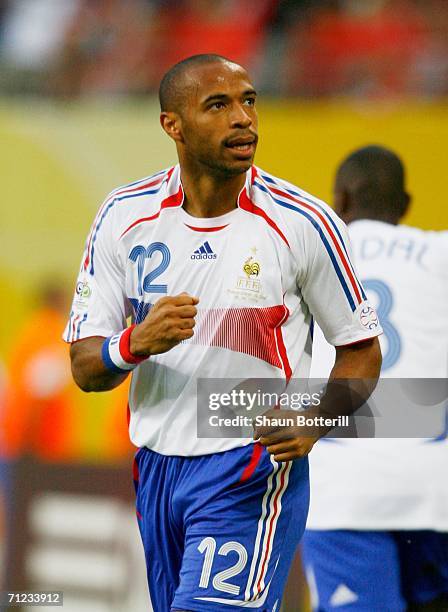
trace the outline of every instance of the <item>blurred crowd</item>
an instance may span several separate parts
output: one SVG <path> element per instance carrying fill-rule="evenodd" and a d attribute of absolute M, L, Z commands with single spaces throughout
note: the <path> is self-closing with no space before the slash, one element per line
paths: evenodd
<path fill-rule="evenodd" d="M 20 93 L 39 94 L 68 99 L 83 96 L 113 96 L 146 94 L 156 91 L 161 77 L 170 65 L 191 54 L 213 52 L 222 54 L 248 67 L 259 89 L 271 94 L 309 98 L 335 96 L 374 98 L 411 96 L 424 97 L 442 96 L 448 94 L 448 0 L 4 0 L 0 5 L 0 92 L 12 94 Z"/>

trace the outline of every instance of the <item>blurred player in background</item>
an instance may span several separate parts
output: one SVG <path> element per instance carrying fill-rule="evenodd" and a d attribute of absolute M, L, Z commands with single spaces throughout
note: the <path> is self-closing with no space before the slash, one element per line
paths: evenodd
<path fill-rule="evenodd" d="M 70 376 L 70 362 L 60 341 L 60 328 L 64 325 L 68 299 L 67 293 L 61 287 L 62 283 L 50 278 L 43 281 L 34 298 L 34 309 L 30 312 L 22 327 L 17 329 L 7 364 L 8 379 L 5 394 L 3 416 L 0 420 L 0 429 L 5 433 L 0 449 L 0 455 L 12 458 L 24 453 L 32 455 L 43 461 L 59 462 L 77 460 L 81 453 L 82 428 L 79 401 L 82 395 Z"/>
<path fill-rule="evenodd" d="M 313 452 L 310 465 L 311 473 L 312 497 L 303 553 L 314 609 L 319 611 L 398 612 L 405 610 L 448 611 L 448 442 L 445 430 L 435 440 L 409 439 L 334 440 L 320 442 Z M 391 151 L 378 146 L 370 146 L 355 151 L 339 166 L 335 186 L 335 210 L 348 225 L 356 263 L 369 297 L 375 302 L 384 331 L 382 376 L 398 378 L 446 378 L 448 371 L 448 232 L 430 232 L 398 224 L 409 206 L 410 198 L 405 190 L 404 169 L 401 160 Z M 328 374 L 332 361 L 332 350 L 316 327 L 313 349 L 312 375 L 319 378 Z"/>
<path fill-rule="evenodd" d="M 140 449 L 136 455 L 137 514 L 146 556 L 151 599 L 156 612 L 226 610 L 248 607 L 278 612 L 289 565 L 304 528 L 309 503 L 307 455 L 317 438 L 305 437 L 303 430 L 257 431 L 259 442 L 246 438 L 197 438 L 197 380 L 203 378 L 276 378 L 283 386 L 292 376 L 306 378 L 309 370 L 310 323 L 312 314 L 325 331 L 329 341 L 338 346 L 333 375 L 340 378 L 377 378 L 380 366 L 379 323 L 367 330 L 359 314 L 366 305 L 365 295 L 356 278 L 345 250 L 344 226 L 330 208 L 292 186 L 252 166 L 257 142 L 256 93 L 244 68 L 218 55 L 202 55 L 186 59 L 169 70 L 160 86 L 161 124 L 176 145 L 180 164 L 113 192 L 99 211 L 88 240 L 65 337 L 70 344 L 74 378 L 85 391 L 102 391 L 119 385 L 134 370 L 129 397 L 131 439 Z M 322 398 L 321 411 L 333 405 L 330 391 Z M 127 328 L 125 319 L 132 315 L 136 323 Z"/>

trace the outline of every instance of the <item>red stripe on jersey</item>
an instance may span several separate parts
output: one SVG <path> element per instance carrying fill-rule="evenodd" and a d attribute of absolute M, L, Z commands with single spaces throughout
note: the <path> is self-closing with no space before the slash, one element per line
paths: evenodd
<path fill-rule="evenodd" d="M 253 443 L 253 449 L 250 461 L 244 470 L 241 476 L 238 484 L 244 482 L 250 478 L 253 474 L 256 468 L 260 461 L 263 451 L 263 446 L 259 442 Z"/>
<path fill-rule="evenodd" d="M 129 227 L 124 230 L 120 236 L 120 239 L 129 231 L 141 223 L 154 220 L 158 218 L 162 209 L 180 206 L 183 200 L 183 193 L 182 186 L 180 186 L 178 192 L 164 199 L 161 204 L 158 212 L 151 216 L 138 219 L 132 223 Z"/>
<path fill-rule="evenodd" d="M 238 206 L 243 209 L 251 213 L 259 216 L 265 220 L 271 228 L 273 228 L 286 244 L 289 247 L 288 241 L 283 233 L 277 225 L 267 214 L 264 210 L 251 201 L 247 194 L 244 188 L 239 197 L 238 202 Z"/>
<path fill-rule="evenodd" d="M 193 337 L 186 342 L 206 346 L 215 346 L 250 355 L 281 369 L 283 365 L 277 346 L 276 329 L 285 319 L 285 309 L 284 304 L 265 308 L 233 308 L 199 309 L 196 318 L 196 325 Z"/>
<path fill-rule="evenodd" d="M 282 190 L 268 185 L 268 189 L 277 194 L 288 199 L 313 212 L 320 220 L 326 229 L 331 238 L 333 243 L 335 246 L 350 281 L 359 303 L 363 301 L 356 281 L 352 272 L 346 256 L 341 247 L 335 235 L 324 216 L 318 209 Z"/>
<path fill-rule="evenodd" d="M 286 349 L 283 338 L 281 327 L 286 321 L 288 318 L 290 313 L 286 306 L 284 306 L 284 316 L 276 328 L 275 331 L 278 349 L 284 372 L 285 372 L 286 381 L 289 382 L 292 375 L 292 370 L 289 361 Z"/>
<path fill-rule="evenodd" d="M 149 217 L 146 217 L 138 219 L 134 222 L 127 228 L 122 233 L 120 236 L 120 239 L 129 231 L 135 227 L 136 226 L 144 222 L 154 220 L 158 218 L 160 214 L 160 209 L 157 213 Z"/>
<path fill-rule="evenodd" d="M 173 173 L 175 169 L 175 166 L 172 166 L 167 172 L 165 176 L 168 183 Z"/>
<path fill-rule="evenodd" d="M 210 227 L 196 227 L 186 224 L 184 225 L 190 229 L 199 232 L 213 232 L 221 230 L 228 226 L 228 224 L 222 226 Z"/>
<path fill-rule="evenodd" d="M 251 185 L 253 184 L 255 180 L 258 176 L 258 172 L 255 166 L 252 166 L 251 169 Z"/>
<path fill-rule="evenodd" d="M 80 315 L 76 315 L 72 321 L 72 330 L 71 339 L 74 339 L 75 337 L 76 324 L 77 322 L 80 317 Z"/>
<path fill-rule="evenodd" d="M 136 192 L 140 190 L 144 190 L 150 187 L 158 185 L 163 182 L 167 175 L 162 175 L 162 176 L 155 180 L 151 181 L 147 183 L 141 184 L 135 187 L 131 188 L 122 189 L 115 193 L 113 197 L 115 197 L 129 193 L 131 193 Z"/>
<path fill-rule="evenodd" d="M 164 199 L 161 204 L 160 210 L 171 207 L 176 207 L 182 205 L 184 194 L 183 190 L 182 185 L 180 185 L 178 191 L 174 194 Z"/>

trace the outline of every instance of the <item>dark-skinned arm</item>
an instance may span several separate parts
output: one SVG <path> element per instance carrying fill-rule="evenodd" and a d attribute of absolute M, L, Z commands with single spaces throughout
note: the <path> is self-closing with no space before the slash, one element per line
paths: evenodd
<path fill-rule="evenodd" d="M 308 410 L 304 413 L 308 417 L 315 417 L 334 418 L 338 416 L 353 414 L 370 396 L 374 389 L 379 376 L 382 360 L 378 338 L 373 338 L 348 346 L 336 347 L 336 359 L 324 394 L 319 405 Z M 287 461 L 299 458 L 308 454 L 317 440 L 328 433 L 333 428 L 323 426 L 315 428 L 297 427 L 276 427 L 267 425 L 255 428 L 254 438 L 267 448 L 268 452 L 273 455 L 276 461 Z M 264 414 L 269 417 L 278 418 L 279 414 L 278 410 L 271 409 Z M 298 411 L 282 410 L 282 416 L 296 416 Z"/>
<path fill-rule="evenodd" d="M 135 326 L 130 336 L 130 350 L 133 355 L 144 357 L 166 352 L 184 340 L 192 337 L 197 312 L 196 305 L 199 300 L 185 293 L 175 296 L 162 298 L 156 302 L 143 322 Z M 84 391 L 105 391 L 115 388 L 126 379 L 129 373 L 119 374 L 113 372 L 106 367 L 101 356 L 102 348 L 105 338 L 99 337 L 90 337 L 76 342 L 71 345 L 70 351 L 72 374 L 77 385 Z"/>

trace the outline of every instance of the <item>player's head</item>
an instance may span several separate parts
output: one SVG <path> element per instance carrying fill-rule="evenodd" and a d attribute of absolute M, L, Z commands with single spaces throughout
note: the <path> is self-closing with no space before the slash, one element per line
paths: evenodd
<path fill-rule="evenodd" d="M 241 66 L 221 56 L 212 54 L 190 56 L 169 69 L 161 81 L 159 92 L 162 127 L 175 142 L 181 164 L 187 164 L 191 167 L 200 167 L 218 175 L 230 176 L 242 173 L 248 170 L 253 162 L 257 141 L 257 114 L 254 106 L 256 93 L 247 73 Z"/>
<path fill-rule="evenodd" d="M 403 164 L 399 157 L 392 151 L 384 147 L 371 145 L 359 149 L 353 152 L 342 162 L 337 171 L 334 191 L 335 199 L 335 210 L 347 224 L 356 219 L 374 219 L 397 224 L 408 208 L 410 201 L 410 197 L 405 189 L 405 173 Z"/>

